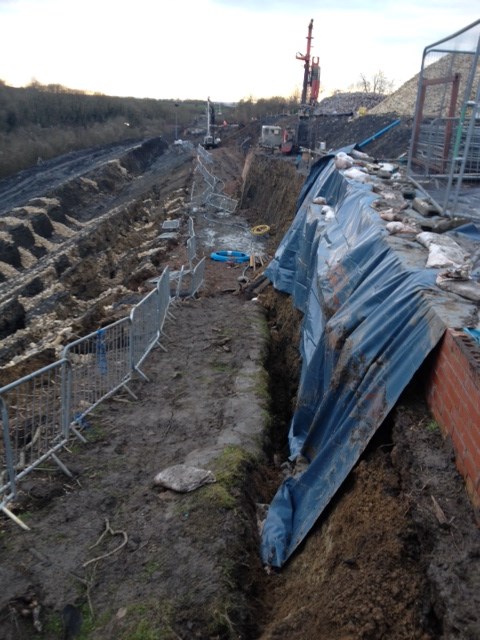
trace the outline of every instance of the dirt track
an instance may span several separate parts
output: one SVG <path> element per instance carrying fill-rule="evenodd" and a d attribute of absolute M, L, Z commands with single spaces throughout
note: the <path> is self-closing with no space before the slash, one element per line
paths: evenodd
<path fill-rule="evenodd" d="M 281 463 L 286 459 L 285 436 L 293 406 L 298 369 L 298 324 L 301 319 L 286 296 L 267 290 L 259 296 L 260 304 L 239 293 L 240 268 L 209 261 L 203 295 L 172 310 L 176 318 L 166 326 L 168 352 L 155 351 L 144 366 L 151 382 L 137 384 L 138 403 L 123 395 L 104 404 L 91 419 L 87 447 L 75 443 L 66 457 L 77 474 L 74 483 L 53 472 L 34 475 L 23 483 L 16 510 L 33 528 L 25 534 L 3 518 L 0 527 L 1 585 L 9 585 L 0 596 L 0 638 L 62 638 L 61 612 L 67 603 L 83 610 L 82 638 L 119 639 L 167 638 L 363 639 L 452 638 L 473 640 L 480 636 L 480 608 L 479 533 L 449 449 L 426 411 L 419 394 L 422 372 L 379 433 L 312 534 L 280 574 L 266 575 L 259 561 L 256 504 L 269 502 L 282 477 Z M 265 251 L 270 253 L 290 221 L 301 181 L 290 161 L 262 156 L 250 159 L 250 171 L 243 186 L 238 179 L 244 159 L 234 146 L 217 154 L 230 160 L 215 167 L 228 166 L 227 185 L 232 196 L 243 188 L 243 226 L 267 222 L 274 232 Z M 187 496 L 157 489 L 152 484 L 153 475 L 163 467 L 185 461 L 212 468 L 218 481 Z M 142 225 L 142 242 L 148 242 L 150 220 L 160 223 L 168 191 L 159 192 L 148 194 L 156 203 Z M 169 248 L 158 261 L 183 262 L 182 242 Z M 222 219 L 215 226 L 217 237 L 232 233 L 229 223 L 241 224 L 241 220 Z M 209 220 L 197 211 L 196 228 L 200 237 L 208 238 Z M 33 603 L 41 605 L 42 634 L 33 632 Z M 81 275 L 103 281 L 102 272 L 85 262 Z M 116 276 L 124 287 L 131 279 L 132 264 Z M 189 185 L 190 176 L 184 173 L 181 184 L 171 175 L 173 189 Z M 112 528 L 93 549 L 108 524 Z M 129 297 L 142 294 L 132 288 Z"/>

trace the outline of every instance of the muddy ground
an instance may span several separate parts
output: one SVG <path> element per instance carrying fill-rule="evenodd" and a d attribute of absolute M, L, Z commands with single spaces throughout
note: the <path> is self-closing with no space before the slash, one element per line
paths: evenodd
<path fill-rule="evenodd" d="M 334 640 L 431 638 L 474 639 L 480 637 L 480 543 L 478 529 L 450 448 L 426 410 L 422 397 L 421 370 L 306 541 L 280 573 L 265 572 L 257 555 L 262 506 L 270 501 L 283 477 L 282 463 L 287 459 L 286 433 L 294 405 L 299 366 L 297 346 L 301 318 L 286 296 L 270 289 L 254 289 L 263 265 L 253 270 L 209 260 L 200 297 L 174 304 L 163 343 L 167 350 L 155 349 L 143 365 L 150 382 L 135 381 L 136 402 L 125 392 L 102 404 L 88 420 L 86 446 L 74 440 L 61 457 L 75 474 L 74 480 L 63 477 L 49 465 L 23 481 L 14 509 L 32 528 L 25 533 L 4 517 L 0 521 L 0 638 L 181 639 L 197 638 L 328 639 Z M 248 248 L 255 240 L 255 250 L 267 261 L 291 220 L 303 176 L 289 159 L 257 153 L 244 157 L 239 139 L 214 151 L 215 169 L 225 180 L 225 192 L 242 200 L 235 217 L 182 204 L 182 234 L 187 216 L 193 215 L 201 249 L 207 256 L 212 248 Z M 144 281 L 167 263 L 175 267 L 185 261 L 184 235 L 148 262 L 130 257 L 111 279 L 107 275 L 135 245 L 153 243 L 163 218 L 169 217 L 164 205 L 196 178 L 186 163 L 170 170 L 167 181 L 151 182 L 136 194 L 139 206 L 130 205 L 120 218 L 130 222 L 132 236 L 111 246 L 112 256 L 106 261 L 100 235 L 93 233 L 86 256 L 98 253 L 98 260 L 77 260 L 75 286 L 89 277 L 101 292 L 109 282 L 110 297 L 85 300 L 97 310 L 89 316 L 75 289 L 72 308 L 79 314 L 68 321 L 76 331 L 107 322 L 103 308 L 116 309 L 122 314 L 144 293 Z M 187 495 L 153 486 L 153 476 L 164 468 L 181 462 L 210 469 L 217 480 Z M 252 239 L 248 229 L 255 224 L 270 224 L 270 237 Z M 63 618 L 82 612 L 82 623 L 65 635 Z M 366 128 L 355 134 L 367 137 L 380 123 L 363 120 Z M 52 354 L 48 335 L 42 334 L 45 358 Z M 404 141 L 384 156 L 399 157 Z M 9 355 L 20 347 L 8 336 Z M 350 135 L 342 128 L 341 146 Z M 67 253 L 72 266 L 77 252 Z M 25 344 L 32 327 L 23 330 Z"/>

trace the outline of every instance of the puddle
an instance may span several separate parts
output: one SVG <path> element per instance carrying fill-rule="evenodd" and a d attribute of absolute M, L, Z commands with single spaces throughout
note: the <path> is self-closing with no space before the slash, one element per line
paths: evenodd
<path fill-rule="evenodd" d="M 266 239 L 255 236 L 250 232 L 250 228 L 246 225 L 244 220 L 231 215 L 222 215 L 221 218 L 216 214 L 207 214 L 202 216 L 198 223 L 197 234 L 201 243 L 206 251 L 230 250 L 241 251 L 250 254 L 261 254 L 265 253 L 266 243 Z"/>

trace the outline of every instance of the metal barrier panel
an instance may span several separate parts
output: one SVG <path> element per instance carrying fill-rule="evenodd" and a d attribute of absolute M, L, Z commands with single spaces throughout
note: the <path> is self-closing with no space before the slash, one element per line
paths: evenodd
<path fill-rule="evenodd" d="M 61 360 L 45 367 L 0 389 L 2 438 L 1 459 L 0 493 L 4 496 L 2 504 L 15 496 L 15 483 L 66 444 L 69 434 L 69 426 L 65 409 L 68 405 L 65 386 L 67 361 Z"/>
<path fill-rule="evenodd" d="M 189 215 L 188 222 L 188 234 L 191 238 L 192 237 L 195 235 L 194 228 L 194 221 L 192 217 L 190 216 Z"/>
<path fill-rule="evenodd" d="M 191 202 L 199 205 L 205 204 L 208 197 L 212 192 L 212 188 L 202 180 L 202 184 L 198 186 L 195 180 L 192 187 Z"/>
<path fill-rule="evenodd" d="M 210 193 L 207 197 L 206 202 L 210 205 L 218 209 L 233 213 L 237 207 L 238 201 L 227 196 L 217 193 Z"/>
<path fill-rule="evenodd" d="M 209 164 L 213 164 L 213 159 L 212 154 L 207 151 L 199 144 L 197 147 L 197 155 L 201 157 L 203 161 Z"/>
<path fill-rule="evenodd" d="M 158 281 L 157 286 L 159 310 L 158 315 L 158 325 L 159 333 L 161 333 L 166 319 L 170 302 L 170 268 L 167 266 L 162 273 Z"/>
<path fill-rule="evenodd" d="M 416 178 L 435 204 L 449 216 L 455 213 L 477 217 L 477 213 L 462 205 L 460 194 L 468 190 L 464 182 L 480 179 L 480 136 L 478 129 L 480 118 L 480 75 L 478 71 L 480 60 L 480 19 L 476 22 L 424 49 L 418 83 L 412 135 L 409 151 L 407 169 L 410 176 Z"/>
<path fill-rule="evenodd" d="M 190 292 L 189 297 L 194 297 L 202 285 L 204 281 L 205 263 L 205 257 L 203 257 L 196 266 L 192 272 L 192 277 L 191 288 Z"/>
<path fill-rule="evenodd" d="M 206 169 L 201 162 L 198 162 L 196 167 L 203 177 L 208 186 L 212 189 L 215 189 L 216 185 L 217 185 L 218 179 L 213 175 Z"/>
<path fill-rule="evenodd" d="M 0 394 L 0 422 L 2 429 L 2 438 L 0 442 L 0 508 L 6 506 L 16 495 L 15 469 L 9 424 L 7 405 Z"/>
<path fill-rule="evenodd" d="M 189 264 L 190 269 L 192 269 L 194 260 L 195 260 L 197 254 L 196 249 L 196 238 L 195 236 L 191 236 L 187 241 L 187 256 Z"/>
<path fill-rule="evenodd" d="M 141 364 L 155 345 L 159 343 L 160 332 L 159 311 L 159 296 L 157 288 L 144 297 L 132 310 L 130 316 L 132 323 L 132 331 L 131 358 L 132 368 L 143 375 L 139 368 Z"/>
<path fill-rule="evenodd" d="M 75 422 L 82 428 L 83 418 L 104 399 L 108 397 L 127 384 L 131 377 L 131 362 L 130 353 L 132 338 L 132 328 L 130 318 L 123 318 L 76 341 L 68 344 L 64 349 L 63 356 L 70 362 L 70 372 L 68 382 L 68 390 L 70 399 L 69 422 Z"/>

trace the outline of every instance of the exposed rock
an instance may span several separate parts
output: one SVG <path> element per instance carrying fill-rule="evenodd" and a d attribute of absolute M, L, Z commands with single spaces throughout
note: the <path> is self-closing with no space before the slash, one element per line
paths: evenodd
<path fill-rule="evenodd" d="M 3 305 L 0 320 L 0 339 L 3 339 L 16 331 L 25 327 L 25 310 L 16 297 Z"/>

